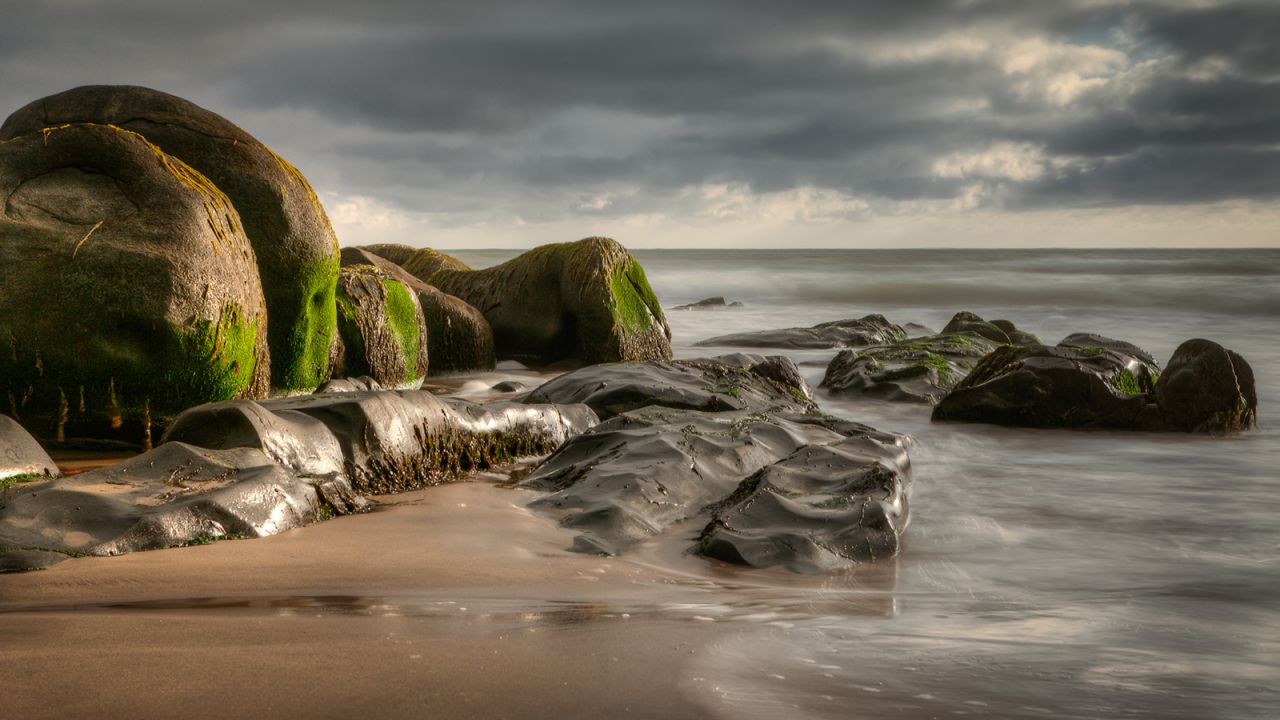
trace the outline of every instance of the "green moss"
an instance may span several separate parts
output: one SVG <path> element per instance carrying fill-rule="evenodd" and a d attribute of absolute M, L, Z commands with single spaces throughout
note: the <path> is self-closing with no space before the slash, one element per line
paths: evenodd
<path fill-rule="evenodd" d="M 712 393 L 728 395 L 736 399 L 740 399 L 740 389 L 727 378 L 721 378 L 709 389 Z"/>
<path fill-rule="evenodd" d="M 240 534 L 230 533 L 232 534 L 217 535 L 205 534 L 197 535 L 179 546 L 183 547 L 187 547 L 205 545 L 220 541 L 244 539 Z"/>
<path fill-rule="evenodd" d="M 327 378 L 329 371 L 329 355 L 337 325 L 337 312 L 335 297 L 339 268 L 339 258 L 329 257 L 315 263 L 301 272 L 288 287 L 270 287 L 268 300 L 270 312 L 268 331 L 272 365 L 272 386 L 285 390 L 314 388 Z"/>
<path fill-rule="evenodd" d="M 0 478 L 0 491 L 17 484 L 26 483 L 49 479 L 51 477 L 42 473 L 22 473 Z"/>
<path fill-rule="evenodd" d="M 610 287 L 614 303 L 612 310 L 615 320 L 629 333 L 640 333 L 661 322 L 663 317 L 660 303 L 648 282 L 642 266 L 633 260 L 628 260 L 622 270 L 613 274 L 610 280 Z"/>
<path fill-rule="evenodd" d="M 418 309 L 411 295 L 402 283 L 396 280 L 384 278 L 381 282 L 386 290 L 386 312 L 389 324 L 399 345 L 405 361 L 406 373 L 404 380 L 408 382 L 417 379 L 419 371 L 418 360 L 422 340 L 418 320 Z"/>
<path fill-rule="evenodd" d="M 217 323 L 199 319 L 186 329 L 174 329 L 171 342 L 173 351 L 162 375 L 167 392 L 157 392 L 154 401 L 158 409 L 180 410 L 201 403 L 236 398 L 251 384 L 256 364 L 256 350 L 257 330 L 256 323 L 246 321 L 237 305 L 228 304 L 223 310 Z"/>
<path fill-rule="evenodd" d="M 1126 368 L 1110 378 L 1112 386 L 1121 393 L 1131 396 L 1135 396 L 1145 394 L 1133 373 Z"/>

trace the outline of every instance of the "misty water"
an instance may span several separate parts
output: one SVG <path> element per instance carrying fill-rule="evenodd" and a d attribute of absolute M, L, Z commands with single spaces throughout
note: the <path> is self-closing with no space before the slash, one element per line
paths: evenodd
<path fill-rule="evenodd" d="M 730 625 L 731 631 L 702 657 L 686 691 L 702 695 L 702 705 L 722 717 L 1037 717 L 1268 718 L 1280 716 L 1280 531 L 1280 251 L 802 251 L 638 251 L 651 282 L 667 307 L 716 295 L 746 304 L 737 310 L 668 313 L 677 357 L 708 356 L 734 349 L 692 347 L 700 339 L 725 333 L 805 325 L 873 313 L 938 329 L 959 309 L 1011 320 L 1050 344 L 1073 332 L 1091 332 L 1134 342 L 1163 363 L 1185 338 L 1207 337 L 1237 351 L 1252 363 L 1258 381 L 1260 429 L 1228 437 L 1020 429 L 929 422 L 929 407 L 818 394 L 824 410 L 914 437 L 912 517 L 899 558 L 834 576 L 808 579 L 782 572 L 729 571 L 680 555 L 688 528 L 642 547 L 633 559 L 685 574 L 706 600 L 661 605 L 660 612 Z M 789 351 L 815 388 L 834 351 Z M 460 251 L 458 256 L 478 267 L 513 256 L 511 251 Z"/>

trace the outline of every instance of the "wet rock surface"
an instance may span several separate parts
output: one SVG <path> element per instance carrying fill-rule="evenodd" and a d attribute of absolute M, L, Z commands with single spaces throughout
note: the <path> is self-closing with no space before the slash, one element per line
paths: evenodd
<path fill-rule="evenodd" d="M 531 394 L 530 398 L 577 396 L 609 419 L 569 441 L 523 481 L 521 486 L 550 492 L 531 506 L 561 518 L 561 524 L 581 531 L 573 546 L 577 551 L 616 554 L 680 521 L 703 528 L 693 548 L 709 557 L 761 567 L 781 565 L 797 571 L 817 571 L 896 553 L 898 535 L 906 524 L 906 438 L 817 413 L 793 395 L 791 386 L 750 370 L 763 367 L 767 375 L 789 376 L 796 368 L 787 358 L 730 357 L 704 360 L 595 367 L 568 374 Z M 722 378 L 747 375 L 766 380 L 729 399 L 714 389 Z M 825 455 L 818 448 L 847 444 Z"/>
<path fill-rule="evenodd" d="M 793 349 L 810 349 L 839 348 L 886 344 L 896 342 L 907 338 L 904 329 L 889 322 L 881 315 L 873 314 L 859 318 L 826 322 L 807 328 L 795 328 L 731 334 L 713 337 L 695 343 L 695 347 L 709 347 L 718 346 Z"/>
<path fill-rule="evenodd" d="M 970 375 L 936 406 L 932 418 L 1031 427 L 1089 427 L 1160 431 L 1228 431 L 1244 429 L 1255 423 L 1257 401 L 1251 369 L 1242 357 L 1208 340 L 1189 340 L 1180 346 L 1170 361 L 1170 369 L 1163 374 L 1151 355 L 1131 344 L 1092 334 L 1074 334 L 1055 345 L 1002 346 L 983 359 Z"/>
<path fill-rule="evenodd" d="M 716 296 L 703 299 L 696 302 L 674 306 L 669 310 L 676 311 L 695 311 L 718 310 L 744 307 L 743 303 L 739 301 L 727 302 L 725 298 L 721 296 Z"/>
<path fill-rule="evenodd" d="M 267 313 L 254 252 L 229 199 L 206 177 L 133 132 L 105 125 L 77 124 L 44 129 L 0 143 L 0 266 L 0 337 L 5 338 L 0 358 L 0 397 L 6 398 L 5 410 L 41 439 L 91 438 L 145 444 L 155 421 L 199 402 L 265 395 L 268 389 Z"/>
<path fill-rule="evenodd" d="M 1039 342 L 1032 335 L 1018 330 L 1007 320 L 988 322 L 971 313 L 961 312 L 956 314 L 941 333 L 901 339 L 891 344 L 841 351 L 829 364 L 820 386 L 832 393 L 859 393 L 886 400 L 936 404 L 970 372 L 980 359 L 1002 344 L 1010 343 Z"/>
<path fill-rule="evenodd" d="M 75 88 L 35 101 L 13 113 L 0 128 L 0 141 L 24 135 L 39 136 L 44 128 L 75 122 L 111 125 L 135 132 L 163 151 L 195 169 L 228 197 L 238 215 L 257 262 L 269 323 L 261 324 L 268 332 L 272 386 L 285 389 L 311 389 L 328 377 L 328 362 L 335 329 L 333 302 L 338 269 L 338 243 L 326 214 L 311 186 L 298 170 L 243 129 L 219 115 L 176 96 L 144 87 L 98 85 Z"/>
<path fill-rule="evenodd" d="M 32 570 L 80 555 L 110 555 L 239 537 L 263 537 L 366 506 L 364 495 L 403 491 L 455 479 L 472 470 L 502 465 L 521 457 L 546 454 L 598 420 L 590 408 L 502 403 L 480 405 L 418 391 L 353 391 L 260 401 L 231 401 L 195 407 L 177 417 L 158 448 L 116 465 L 67 477 L 15 484 L 0 492 L 0 570 Z"/>

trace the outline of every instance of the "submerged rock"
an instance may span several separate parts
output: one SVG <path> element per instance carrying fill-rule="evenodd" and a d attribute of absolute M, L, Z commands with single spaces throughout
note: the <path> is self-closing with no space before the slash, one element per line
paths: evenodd
<path fill-rule="evenodd" d="M 425 321 L 430 375 L 440 375 L 465 371 L 490 370 L 495 367 L 495 357 L 493 331 L 480 311 L 460 299 L 432 287 L 393 262 L 373 252 L 371 248 L 343 248 L 342 253 L 342 265 L 367 264 L 374 265 L 390 273 L 416 294 L 423 311 Z M 394 248 L 403 246 L 378 246 L 391 249 L 392 254 L 403 257 L 405 253 L 395 253 Z"/>
<path fill-rule="evenodd" d="M 38 569 L 78 555 L 111 555 L 233 538 L 266 536 L 365 506 L 364 494 L 396 492 L 453 480 L 469 471 L 499 465 L 523 456 L 546 454 L 598 420 L 585 406 L 554 406 L 501 403 L 478 405 L 418 391 L 350 391 L 260 401 L 231 401 L 198 406 L 177 417 L 159 447 L 120 464 L 68 477 L 14 485 L 0 492 L 0 571 Z"/>
<path fill-rule="evenodd" d="M 60 474 L 58 467 L 39 443 L 16 421 L 5 415 L 0 415 L 0 485 L 36 479 L 46 476 L 55 476 Z"/>
<path fill-rule="evenodd" d="M 721 296 L 707 298 L 693 303 L 679 305 L 670 309 L 673 311 L 690 311 L 717 310 L 743 307 L 743 303 L 738 301 L 730 302 L 726 302 L 725 298 Z"/>
<path fill-rule="evenodd" d="M 1254 376 L 1251 367 L 1240 355 L 1208 340 L 1192 339 L 1183 343 L 1176 349 L 1165 370 L 1155 385 L 1154 395 L 1167 424 L 1174 428 L 1187 431 L 1229 431 L 1246 429 L 1256 424 L 1257 398 Z"/>
<path fill-rule="evenodd" d="M 698 347 L 719 346 L 801 349 L 843 348 L 848 347 L 887 344 L 906 339 L 906 334 L 903 328 L 888 322 L 882 315 L 873 314 L 856 319 L 849 319 L 827 322 L 806 328 L 791 328 L 723 335 L 703 340 L 693 344 Z"/>
<path fill-rule="evenodd" d="M 493 329 L 497 357 L 542 365 L 568 360 L 587 364 L 633 360 L 659 360 L 671 358 L 670 331 L 660 305 L 638 261 L 618 243 L 610 239 L 595 237 L 574 242 L 541 246 L 494 267 L 474 271 L 453 258 L 433 250 L 398 251 L 379 245 L 367 249 L 399 264 L 421 280 L 478 308 Z"/>
<path fill-rule="evenodd" d="M 416 295 L 390 273 L 371 265 L 350 265 L 341 269 L 337 299 L 339 330 L 345 351 L 334 371 L 347 375 L 367 375 L 384 387 L 407 386 L 420 381 L 427 373 L 428 361 L 425 319 Z"/>
<path fill-rule="evenodd" d="M 1255 422 L 1257 401 L 1251 369 L 1241 357 L 1208 340 L 1189 340 L 1177 349 L 1164 375 L 1150 355 L 1130 343 L 1090 334 L 1074 334 L 1054 346 L 1002 346 L 982 360 L 972 373 L 936 406 L 932 418 L 1033 427 L 1091 427 L 1142 430 L 1227 431 L 1245 429 Z"/>
<path fill-rule="evenodd" d="M 299 171 L 251 135 L 223 117 L 176 96 L 143 87 L 98 85 L 79 87 L 32 102 L 11 115 L 0 128 L 0 141 L 24 135 L 39 137 L 42 129 L 69 123 L 92 123 L 115 126 L 140 134 L 166 154 L 176 157 L 209 179 L 231 201 L 256 258 L 269 321 L 261 324 L 269 333 L 271 385 L 283 389 L 312 389 L 327 379 L 330 350 L 335 334 L 334 296 L 338 272 L 338 244 L 329 221 L 313 189 Z M 86 226 L 106 217 L 86 218 Z M 241 250 L 226 249 L 228 254 L 241 254 Z"/>
<path fill-rule="evenodd" d="M 833 393 L 859 393 L 888 400 L 935 404 L 961 381 L 980 359 L 1002 344 L 1008 343 L 1039 342 L 1033 335 L 1018 330 L 1006 320 L 988 322 L 971 313 L 963 312 L 956 314 L 941 334 L 899 340 L 893 343 L 854 350 L 842 350 L 830 363 L 820 386 Z"/>
<path fill-rule="evenodd" d="M 550 492 L 531 506 L 560 517 L 562 525 L 582 531 L 573 544 L 577 551 L 616 554 L 680 521 L 705 524 L 693 549 L 709 557 L 761 567 L 779 565 L 798 571 L 821 570 L 896 553 L 898 535 L 906 525 L 906 438 L 812 412 L 810 403 L 792 395 L 796 386 L 771 379 L 793 373 L 796 367 L 783 357 L 733 356 L 708 360 L 592 366 L 561 377 L 529 396 L 578 398 L 609 419 L 569 441 L 523 481 L 521 486 Z M 714 389 L 723 377 L 740 377 L 748 391 L 729 397 Z"/>
<path fill-rule="evenodd" d="M 116 127 L 82 124 L 53 127 L 0 143 L 0 194 L 6 210 L 0 216 L 0 296 L 0 343 L 0 393 L 10 414 L 40 437 L 60 440 L 81 437 L 147 444 L 154 421 L 205 401 L 264 395 L 268 389 L 267 315 L 253 249 L 228 198 L 204 176 L 134 133 Z"/>

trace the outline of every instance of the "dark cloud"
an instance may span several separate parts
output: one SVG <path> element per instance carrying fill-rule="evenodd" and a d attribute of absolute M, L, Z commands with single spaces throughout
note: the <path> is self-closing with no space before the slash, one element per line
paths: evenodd
<path fill-rule="evenodd" d="M 973 0 L 778 2 L 759 0 L 609 4 L 582 0 L 439 2 L 219 2 L 53 0 L 10 9 L 0 30 L 0 100 L 13 110 L 30 100 L 78 84 L 105 82 L 146 84 L 189 97 L 240 122 L 294 159 L 323 188 L 341 195 L 365 195 L 414 211 L 475 215 L 502 204 L 525 216 L 638 214 L 680 202 L 684 189 L 710 183 L 745 187 L 759 194 L 814 187 L 886 204 L 971 198 L 1008 209 L 1139 205 L 1275 198 L 1280 194 L 1280 5 L 1273 2 L 1166 3 Z"/>

